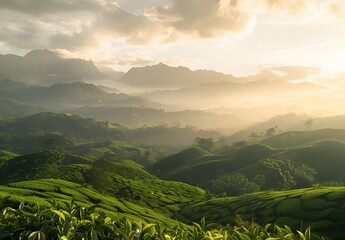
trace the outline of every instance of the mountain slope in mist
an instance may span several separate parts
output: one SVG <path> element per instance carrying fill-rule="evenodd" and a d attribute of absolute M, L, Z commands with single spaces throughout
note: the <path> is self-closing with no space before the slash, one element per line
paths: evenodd
<path fill-rule="evenodd" d="M 133 97 L 125 94 L 107 93 L 100 88 L 92 84 L 78 82 L 72 83 L 60 83 L 49 86 L 50 87 L 36 86 L 30 87 L 24 84 L 9 80 L 10 79 L 6 79 L 0 82 L 0 97 L 3 97 L 47 108 L 53 108 L 57 111 L 62 110 L 70 110 L 76 107 L 80 107 L 89 105 L 93 106 L 97 105 L 108 106 L 106 105 L 117 106 L 133 106 L 150 105 L 150 102 L 140 97 Z"/>
<path fill-rule="evenodd" d="M 284 102 L 285 100 L 292 99 L 307 95 L 317 94 L 326 90 L 325 88 L 311 83 L 303 83 L 295 84 L 281 80 L 260 80 L 241 84 L 230 82 L 222 82 L 202 84 L 197 86 L 172 90 L 156 91 L 143 95 L 151 100 L 161 102 L 167 104 L 176 104 L 184 106 L 213 107 L 226 106 L 230 106 L 234 107 L 244 105 L 255 105 Z"/>
<path fill-rule="evenodd" d="M 85 80 L 97 80 L 106 78 L 110 78 L 98 70 L 98 69 L 93 62 L 80 59 L 67 59 L 61 58 L 58 54 L 48 50 L 33 50 L 25 55 L 24 57 L 13 55 L 0 55 L 0 79 L 9 78 L 18 81 L 34 84 L 43 84 L 47 85 L 58 82 L 73 82 Z"/>
<path fill-rule="evenodd" d="M 135 67 L 131 69 L 116 81 L 122 82 L 121 83 L 146 89 L 164 89 L 173 88 L 171 89 L 187 87 L 198 85 L 204 83 L 208 83 L 226 81 L 230 81 L 236 78 L 235 77 L 214 71 L 200 70 L 193 71 L 188 68 L 182 66 L 176 67 L 171 67 L 162 63 L 153 66 L 139 67 Z"/>

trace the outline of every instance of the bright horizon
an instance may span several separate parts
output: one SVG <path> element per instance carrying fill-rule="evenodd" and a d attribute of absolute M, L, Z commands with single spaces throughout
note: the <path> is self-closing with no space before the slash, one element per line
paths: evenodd
<path fill-rule="evenodd" d="M 50 49 L 68 57 L 76 57 L 93 60 L 97 65 L 106 65 L 118 71 L 126 71 L 134 66 L 152 65 L 161 62 L 174 66 L 182 65 L 194 69 L 209 69 L 235 75 L 250 75 L 259 71 L 260 67 L 297 66 L 320 68 L 317 79 L 345 72 L 345 47 L 343 43 L 345 39 L 345 6 L 343 1 L 295 0 L 264 0 L 258 1 L 242 0 L 163 0 L 144 0 L 140 1 L 128 0 L 107 1 L 103 0 L 74 1 L 36 0 L 27 1 L 11 0 L 0 1 L 0 47 L 0 54 L 10 53 L 22 55 L 33 49 Z"/>

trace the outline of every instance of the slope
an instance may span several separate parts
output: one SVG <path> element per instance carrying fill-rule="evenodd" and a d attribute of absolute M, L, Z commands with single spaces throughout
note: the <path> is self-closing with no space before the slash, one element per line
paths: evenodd
<path fill-rule="evenodd" d="M 211 154 L 204 151 L 195 151 L 198 149 L 189 149 L 182 152 L 157 161 L 150 169 L 159 176 L 164 178 L 186 182 L 190 184 L 196 184 L 203 187 L 207 186 L 215 179 L 220 176 L 228 175 L 240 169 L 256 163 L 263 159 L 268 157 L 277 152 L 277 150 L 264 145 L 251 145 L 241 148 L 234 148 L 225 153 L 219 154 Z"/>
<path fill-rule="evenodd" d="M 40 179 L 57 179 L 74 182 L 97 190 L 106 195 L 116 196 L 118 198 L 137 205 L 150 208 L 168 216 L 174 216 L 180 207 L 192 201 L 199 201 L 205 199 L 205 191 L 201 189 L 183 183 L 164 181 L 157 178 L 145 171 L 142 166 L 130 161 L 108 162 L 110 161 L 88 159 L 76 155 L 64 154 L 54 151 L 47 151 L 38 153 L 14 157 L 6 156 L 6 159 L 0 167 L 1 184 L 9 184 L 20 181 L 37 180 L 37 184 Z"/>
<path fill-rule="evenodd" d="M 326 188 L 313 188 L 289 191 L 271 192 L 264 192 L 246 195 L 238 197 L 220 198 L 214 199 L 200 203 L 192 204 L 185 207 L 180 213 L 180 220 L 187 222 L 198 222 L 203 216 L 210 222 L 216 222 L 224 224 L 236 224 L 237 214 L 239 214 L 243 220 L 254 221 L 263 224 L 271 222 L 281 225 L 287 225 L 297 230 L 301 228 L 305 228 L 310 225 L 314 232 L 322 232 L 335 239 L 343 239 L 345 236 L 343 230 L 345 226 L 344 210 L 343 203 L 345 200 L 345 187 L 330 187 Z"/>
<path fill-rule="evenodd" d="M 92 61 L 88 61 L 81 59 L 65 59 L 61 57 L 56 53 L 46 49 L 44 50 L 34 50 L 28 53 L 24 57 L 13 55 L 0 55 L 0 71 L 1 75 L 0 78 L 9 78 L 28 83 L 42 84 L 55 82 L 59 82 L 60 77 L 64 83 L 70 77 L 72 81 L 76 77 L 80 79 L 87 79 L 97 80 L 106 78 L 110 78 L 99 71 Z"/>
<path fill-rule="evenodd" d="M 72 198 L 81 206 L 90 207 L 94 205 L 97 205 L 97 210 L 105 212 L 115 219 L 119 219 L 125 217 L 136 221 L 155 222 L 159 222 L 165 225 L 171 225 L 177 223 L 163 214 L 158 213 L 148 208 L 139 206 L 139 205 L 113 197 L 101 194 L 89 188 L 83 186 L 79 184 L 61 180 L 53 179 L 43 179 L 39 180 L 12 183 L 5 186 L 0 186 L 0 196 L 3 197 L 10 196 L 10 201 L 15 202 L 21 202 L 23 201 L 31 203 L 36 203 L 40 205 L 50 205 L 49 201 L 53 199 L 60 202 L 71 203 Z"/>
<path fill-rule="evenodd" d="M 262 140 L 261 143 L 277 148 L 288 148 L 297 146 L 324 139 L 333 139 L 341 141 L 345 141 L 345 129 L 319 129 L 321 130 L 307 131 L 291 131 L 282 133 L 266 139 Z"/>
<path fill-rule="evenodd" d="M 47 87 L 39 86 L 30 86 L 7 79 L 0 81 L 0 86 L 4 86 L 0 91 L 0 97 L 8 98 L 14 100 L 40 106 L 46 108 L 53 108 L 56 110 L 70 110 L 77 107 L 81 107 L 90 105 L 95 106 L 139 106 L 143 105 L 150 106 L 155 106 L 158 104 L 151 103 L 143 98 L 130 96 L 122 93 L 120 94 L 106 92 L 96 85 L 79 82 L 67 83 L 58 83 Z"/>
<path fill-rule="evenodd" d="M 225 75 L 225 74 L 213 71 L 202 70 L 192 71 L 188 68 L 180 66 L 178 67 L 171 67 L 160 62 L 159 64 L 151 66 L 140 67 L 136 67 L 132 68 L 126 73 L 121 77 L 116 80 L 122 83 L 147 89 L 156 89 L 179 88 L 188 87 L 196 85 L 203 83 L 218 82 L 223 81 L 230 81 L 237 78 L 230 75 Z"/>

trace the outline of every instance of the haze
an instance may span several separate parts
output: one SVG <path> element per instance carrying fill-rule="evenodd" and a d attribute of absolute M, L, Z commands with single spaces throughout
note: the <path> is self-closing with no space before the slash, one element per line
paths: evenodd
<path fill-rule="evenodd" d="M 258 1 L 244 0 L 155 0 L 120 0 L 116 1 L 96 0 L 80 1 L 32 0 L 28 1 L 12 0 L 2 0 L 0 4 L 0 79 L 24 83 L 26 87 L 40 86 L 41 90 L 25 90 L 26 98 L 22 96 L 23 92 L 0 96 L 32 104 L 37 109 L 44 107 L 58 111 L 74 111 L 95 117 L 106 118 L 105 111 L 91 114 L 85 107 L 143 107 L 173 112 L 182 112 L 189 109 L 197 109 L 213 114 L 232 116 L 239 123 L 227 128 L 243 127 L 255 122 L 266 120 L 274 116 L 288 113 L 305 114 L 312 117 L 322 117 L 343 114 L 344 95 L 345 31 L 343 31 L 345 19 L 345 5 L 342 1 L 290 0 L 262 0 Z M 72 100 L 61 95 L 47 104 L 48 89 L 56 94 L 57 82 L 80 92 Z M 47 96 L 41 100 L 36 97 L 44 92 Z M 205 127 L 219 128 L 210 122 Z M 92 85 L 76 85 L 77 82 Z M 155 120 L 155 125 L 162 119 Z"/>

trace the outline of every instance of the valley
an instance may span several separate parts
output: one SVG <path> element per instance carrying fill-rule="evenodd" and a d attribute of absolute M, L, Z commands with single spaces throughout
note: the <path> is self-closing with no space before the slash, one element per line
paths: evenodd
<path fill-rule="evenodd" d="M 345 189 L 345 136 L 344 113 L 337 107 L 327 109 L 323 104 L 308 104 L 309 99 L 343 102 L 343 96 L 338 92 L 336 99 L 328 97 L 334 90 L 314 83 L 294 83 L 268 69 L 246 77 L 239 77 L 208 70 L 191 70 L 186 67 L 171 67 L 162 63 L 156 65 L 133 68 L 126 72 L 117 72 L 105 67 L 98 67 L 93 62 L 80 59 L 66 59 L 49 50 L 34 50 L 23 56 L 1 55 L 0 84 L 0 239 L 237 239 L 343 239 Z M 16 65 L 18 71 L 9 71 Z"/>

